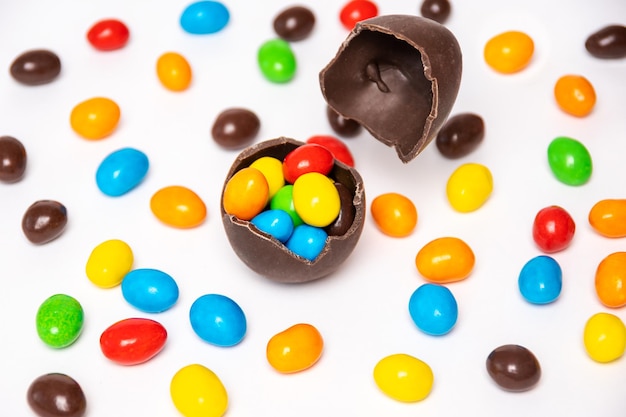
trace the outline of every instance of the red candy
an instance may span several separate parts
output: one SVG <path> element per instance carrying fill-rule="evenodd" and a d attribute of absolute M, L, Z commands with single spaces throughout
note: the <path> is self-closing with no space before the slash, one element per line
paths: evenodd
<path fill-rule="evenodd" d="M 378 9 L 376 4 L 367 0 L 352 0 L 345 4 L 340 13 L 340 20 L 343 26 L 348 30 L 352 30 L 357 22 L 370 18 L 378 16 Z"/>
<path fill-rule="evenodd" d="M 311 144 L 316 144 L 322 146 L 327 149 L 333 154 L 334 158 L 343 163 L 351 167 L 354 167 L 354 160 L 352 155 L 349 149 L 343 142 L 336 138 L 332 136 L 327 136 L 322 135 L 318 136 L 312 136 L 305 142 Z"/>
<path fill-rule="evenodd" d="M 572 240 L 575 232 L 575 223 L 569 213 L 564 209 L 558 206 L 550 206 L 542 209 L 538 212 L 535 218 L 533 228 L 533 238 L 535 242 L 541 250 L 547 253 L 552 253 L 560 251 L 568 247 Z"/>
<path fill-rule="evenodd" d="M 122 22 L 115 19 L 106 19 L 97 22 L 90 28 L 87 34 L 87 39 L 92 46 L 98 50 L 105 51 L 109 51 L 119 49 L 125 46 L 129 38 L 129 28 Z"/>
<path fill-rule="evenodd" d="M 333 167 L 334 161 L 334 155 L 326 148 L 316 144 L 305 144 L 295 149 L 285 156 L 283 163 L 283 174 L 287 182 L 293 184 L 297 178 L 303 174 L 313 172 L 317 172 L 324 175 L 328 175 Z"/>
<path fill-rule="evenodd" d="M 102 334 L 100 340 L 101 349 L 105 357 L 116 363 L 123 365 L 136 365 L 147 361 L 159 353 L 164 347 L 167 337 L 167 331 L 161 324 L 153 320 L 142 318 L 130 318 L 119 321 L 107 328 Z"/>

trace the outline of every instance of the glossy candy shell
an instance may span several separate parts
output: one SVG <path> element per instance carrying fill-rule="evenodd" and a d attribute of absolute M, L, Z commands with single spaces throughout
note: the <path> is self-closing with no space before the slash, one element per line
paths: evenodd
<path fill-rule="evenodd" d="M 211 370 L 200 364 L 192 364 L 179 369 L 174 375 L 170 383 L 170 395 L 176 409 L 185 417 L 221 417 L 226 413 L 228 406 L 228 394 L 223 384 L 217 375 Z"/>
<path fill-rule="evenodd" d="M 95 23 L 87 32 L 87 38 L 90 44 L 96 49 L 102 51 L 111 51 L 123 48 L 127 43 L 130 36 L 130 32 L 127 26 L 121 21 L 117 19 L 104 19 Z"/>
<path fill-rule="evenodd" d="M 427 280 L 432 282 L 441 284 L 459 281 L 468 277 L 474 267 L 475 261 L 475 256 L 470 246 L 464 241 L 456 237 L 442 237 L 433 240 L 424 245 L 418 252 L 415 259 L 415 264 L 420 274 Z"/>
<path fill-rule="evenodd" d="M 525 347 L 511 344 L 501 346 L 493 350 L 489 355 L 486 362 L 487 370 L 492 379 L 503 389 L 508 391 L 517 392 L 526 391 L 534 387 L 540 379 L 541 375 L 541 367 L 539 362 L 533 353 Z"/>
<path fill-rule="evenodd" d="M 591 316 L 585 324 L 583 332 L 583 340 L 586 351 L 590 358 L 599 363 L 608 363 L 616 360 L 622 357 L 626 350 L 626 327 L 623 321 L 616 315 L 605 312 L 600 312 Z"/>
<path fill-rule="evenodd" d="M 160 189 L 154 193 L 150 200 L 150 208 L 153 214 L 163 223 L 170 226 L 183 229 L 191 228 L 199 226 L 205 221 L 207 214 L 207 209 L 205 203 L 195 192 L 188 188 L 183 186 L 168 186 Z"/>
<path fill-rule="evenodd" d="M 86 396 L 78 382 L 68 375 L 60 373 L 49 373 L 38 377 L 30 384 L 26 395 L 27 401 L 32 411 L 37 415 L 43 417 L 81 417 L 85 415 L 87 404 Z"/>
<path fill-rule="evenodd" d="M 405 402 L 416 402 L 421 401 L 428 397 L 432 389 L 434 381 L 434 376 L 432 370 L 429 365 L 419 359 L 407 354 L 394 354 L 381 359 L 376 365 L 373 372 L 373 376 L 377 385 L 384 394 L 398 401 Z"/>
<path fill-rule="evenodd" d="M 149 167 L 149 159 L 143 152 L 133 148 L 124 148 L 113 152 L 106 157 L 99 166 L 96 172 L 96 183 L 101 192 L 112 197 L 116 197 L 124 195 L 139 185 L 143 180 L 147 174 Z"/>
<path fill-rule="evenodd" d="M 226 296 L 218 294 L 208 294 L 197 298 L 191 306 L 189 314 L 191 325 L 194 331 L 200 338 L 209 343 L 217 346 L 228 347 L 236 345 L 241 342 L 245 335 L 247 330 L 247 321 L 244 313 L 240 306 L 233 300 Z"/>
<path fill-rule="evenodd" d="M 150 313 L 159 313 L 168 310 L 177 302 L 179 295 L 179 289 L 175 280 L 168 274 L 159 270 L 145 268 L 130 271 L 124 278 L 121 284 L 122 295 L 127 302 L 139 310 Z"/>
<path fill-rule="evenodd" d="M 228 23 L 230 19 L 230 12 L 224 4 L 216 1 L 198 1 L 188 5 L 183 11 L 180 18 L 180 25 L 187 33 L 199 35 L 216 33 L 222 30 Z"/>
<path fill-rule="evenodd" d="M 434 336 L 440 336 L 449 333 L 456 324 L 458 316 L 458 308 L 456 300 L 453 294 L 447 287 L 437 284 L 432 284 L 428 283 L 420 286 L 411 296 L 409 302 L 409 312 L 412 319 L 418 328 L 425 333 Z"/>
<path fill-rule="evenodd" d="M 273 368 L 279 372 L 284 373 L 293 373 L 305 370 L 313 366 L 320 359 L 323 350 L 324 342 L 321 334 L 314 326 L 307 323 L 299 323 L 288 328 L 276 334 L 270 338 L 266 347 L 266 356 L 268 361 Z"/>
<path fill-rule="evenodd" d="M 144 318 L 129 318 L 117 322 L 105 329 L 100 338 L 100 347 L 102 352 L 108 359 L 121 365 L 135 365 L 143 363 L 151 359 L 159 353 L 165 345 L 167 338 L 167 331 L 161 324 L 153 320 Z"/>
<path fill-rule="evenodd" d="M 597 202 L 591 209 L 588 216 L 589 223 L 596 232 L 606 237 L 613 238 L 617 238 L 626 237 L 626 199 L 605 199 Z"/>
<path fill-rule="evenodd" d="M 86 264 L 86 275 L 91 282 L 101 288 L 111 288 L 120 284 L 127 273 L 131 270 L 134 260 L 134 256 L 132 250 L 128 244 L 118 239 L 112 239 L 103 242 L 96 246 L 91 252 Z"/>
<path fill-rule="evenodd" d="M 84 312 L 80 303 L 74 298 L 68 295 L 62 294 L 56 294 L 45 300 L 40 306 L 37 312 L 36 319 L 36 324 L 37 332 L 40 338 L 44 343 L 53 348 L 65 348 L 73 344 L 78 338 L 82 332 L 84 321 Z"/>

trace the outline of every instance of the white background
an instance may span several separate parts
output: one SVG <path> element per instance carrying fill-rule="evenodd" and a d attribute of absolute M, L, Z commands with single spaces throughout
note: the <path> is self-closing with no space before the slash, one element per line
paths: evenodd
<path fill-rule="evenodd" d="M 583 325 L 592 314 L 606 310 L 626 320 L 625 309 L 610 310 L 600 304 L 594 291 L 594 273 L 599 262 L 610 253 L 626 250 L 626 240 L 603 238 L 592 230 L 586 218 L 593 204 L 604 198 L 626 198 L 626 61 L 597 60 L 583 49 L 586 37 L 609 23 L 626 23 L 626 3 L 620 0 L 589 2 L 531 0 L 510 2 L 491 0 L 453 1 L 453 12 L 446 25 L 456 34 L 464 54 L 464 76 L 453 113 L 474 112 L 485 118 L 486 136 L 478 150 L 460 160 L 446 160 L 432 144 L 410 164 L 403 165 L 392 151 L 366 134 L 346 140 L 364 180 L 368 201 L 385 192 L 399 192 L 414 200 L 420 218 L 412 236 L 399 240 L 382 235 L 368 216 L 362 237 L 352 256 L 335 275 L 306 285 L 277 285 L 255 274 L 242 264 L 228 245 L 219 216 L 219 198 L 224 176 L 238 152 L 221 150 L 209 135 L 214 118 L 226 107 L 241 106 L 254 110 L 263 122 L 257 141 L 283 136 L 304 140 L 315 134 L 331 134 L 317 76 L 348 34 L 337 19 L 343 2 L 323 0 L 305 2 L 317 15 L 316 28 L 307 40 L 292 44 L 299 64 L 296 79 L 282 86 L 264 80 L 255 62 L 259 44 L 275 36 L 271 22 L 289 1 L 225 1 L 232 19 L 222 32 L 204 36 L 187 35 L 178 23 L 187 1 L 1 1 L 0 11 L 0 125 L 0 134 L 17 137 L 28 150 L 28 169 L 22 182 L 0 185 L 0 245 L 1 319 L 0 398 L 3 416 L 27 416 L 26 389 L 35 378 L 49 372 L 64 372 L 80 382 L 88 401 L 88 416 L 177 416 L 168 392 L 172 375 L 183 366 L 199 362 L 216 372 L 229 392 L 228 417 L 349 415 L 354 416 L 623 416 L 626 411 L 626 358 L 606 365 L 593 362 L 582 345 Z M 452 332 L 442 337 L 425 336 L 410 320 L 407 305 L 412 291 L 425 282 L 415 269 L 414 258 L 421 246 L 442 235 L 463 238 L 476 253 L 476 268 L 466 281 L 448 285 L 459 303 L 459 320 Z M 85 263 L 93 247 L 113 237 L 126 241 L 135 253 L 135 268 L 157 268 L 176 278 L 181 292 L 179 302 L 167 312 L 152 316 L 135 310 L 123 300 L 119 288 L 99 290 L 85 277 Z M 578 227 L 570 248 L 554 255 L 564 271 L 562 296 L 552 305 L 535 306 L 523 301 L 516 284 L 522 265 L 540 253 L 530 237 L 535 212 L 553 203 L 568 209 Z M 126 368 L 109 362 L 99 350 L 99 336 L 110 324 L 127 317 L 149 317 L 162 323 L 170 333 L 165 349 L 150 362 Z M 249 327 L 243 342 L 232 348 L 218 348 L 201 341 L 192 330 L 187 315 L 193 300 L 206 293 L 221 293 L 234 299 L 245 310 Z M 383 395 L 372 380 L 373 367 L 381 358 L 394 353 L 408 353 L 430 364 L 436 379 L 431 395 L 420 403 L 402 404 Z M 265 345 L 272 335 L 298 322 L 312 323 L 326 339 L 323 356 L 313 368 L 295 375 L 278 375 L 265 360 Z M 77 343 L 63 350 L 51 350 L 37 338 L 34 316 L 41 302 L 57 292 L 75 296 L 85 309 L 85 327 Z M 543 373 L 538 386 L 525 393 L 507 393 L 495 385 L 486 372 L 485 359 L 494 348 L 512 342 L 529 348 L 539 359 Z M 128 145 L 146 152 L 152 165 L 144 183 L 124 197 L 110 198 L 99 192 L 94 179 L 96 168 L 107 154 Z M 159 188 L 177 184 L 193 189 L 208 206 L 206 223 L 192 230 L 173 229 L 160 223 L 149 210 L 149 199 Z M 445 197 L 445 183 L 454 169 L 465 161 L 485 164 L 494 176 L 494 194 L 480 210 L 465 215 L 452 210 Z M 535 41 L 536 51 L 530 66 L 519 74 L 504 76 L 489 70 L 481 56 L 485 42 L 500 31 L 525 30 Z M 595 163 L 592 179 L 581 187 L 571 187 L 556 181 L 547 164 L 546 151 L 550 140 L 564 134 L 585 143 Z M 69 127 L 69 113 L 77 103 L 95 96 L 109 96 L 121 106 L 122 120 L 113 135 L 96 143 L 79 138 Z M 70 223 L 57 240 L 40 246 L 30 244 L 21 231 L 21 217 L 30 203 L 51 198 L 67 206 Z M 33 48 L 47 48 L 59 54 L 63 67 L 60 77 L 47 86 L 21 86 L 10 77 L 8 67 L 19 54 Z M 591 115 L 580 120 L 558 110 L 551 91 L 557 78 L 569 72 L 586 76 L 595 87 L 599 101 Z M 154 67 L 159 54 L 176 50 L 187 58 L 195 72 L 192 86 L 183 93 L 168 92 L 158 83 Z M 85 40 L 90 25 L 108 16 L 123 20 L 131 30 L 131 40 L 124 49 L 107 53 L 95 51 Z M 418 13 L 419 2 L 379 1 L 380 13 Z"/>

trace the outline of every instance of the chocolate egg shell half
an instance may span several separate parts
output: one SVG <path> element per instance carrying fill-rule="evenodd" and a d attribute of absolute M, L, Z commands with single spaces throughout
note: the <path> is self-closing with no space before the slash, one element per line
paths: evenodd
<path fill-rule="evenodd" d="M 442 24 L 424 17 L 409 15 L 383 15 L 359 22 L 341 45 L 337 54 L 319 74 L 322 93 L 328 105 L 345 118 L 354 120 L 361 124 L 378 140 L 389 146 L 395 147 L 398 157 L 405 163 L 411 161 L 434 139 L 450 113 L 457 96 L 462 76 L 462 54 L 455 36 Z"/>
<path fill-rule="evenodd" d="M 355 212 L 353 223 L 343 235 L 329 236 L 324 249 L 315 260 L 311 261 L 296 255 L 278 240 L 260 231 L 248 221 L 242 220 L 225 212 L 223 204 L 224 190 L 225 186 L 233 175 L 240 170 L 249 166 L 256 160 L 265 156 L 273 157 L 282 161 L 287 154 L 305 143 L 289 138 L 282 137 L 257 143 L 241 152 L 234 162 L 227 175 L 222 192 L 220 208 L 226 234 L 233 249 L 238 256 L 250 269 L 271 280 L 283 283 L 304 283 L 324 277 L 336 271 L 352 252 L 358 242 L 363 228 L 366 209 L 365 196 L 362 178 L 356 170 L 336 160 L 332 169 L 328 176 L 348 188 L 353 195 L 353 203 Z"/>

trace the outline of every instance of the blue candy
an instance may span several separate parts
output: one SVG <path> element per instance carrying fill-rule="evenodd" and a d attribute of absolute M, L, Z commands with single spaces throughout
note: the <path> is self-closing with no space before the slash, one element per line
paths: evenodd
<path fill-rule="evenodd" d="M 286 242 L 292 234 L 294 228 L 293 221 L 290 215 L 283 210 L 277 209 L 267 210 L 260 213 L 251 220 L 251 223 L 260 230 L 272 236 L 281 242 Z"/>
<path fill-rule="evenodd" d="M 520 273 L 518 280 L 519 289 L 523 297 L 529 302 L 535 304 L 545 304 L 553 302 L 559 297 L 562 287 L 562 271 L 557 261 L 550 256 L 541 255 L 532 259 L 525 264 Z"/>
<path fill-rule="evenodd" d="M 96 174 L 96 182 L 98 187 L 104 194 L 114 197 L 120 196 L 125 194 L 140 184 L 146 175 L 149 167 L 149 161 L 146 155 L 142 152 L 133 148 L 123 148 L 109 154 L 101 163 L 98 168 Z"/>
<path fill-rule="evenodd" d="M 228 23 L 230 16 L 228 9 L 221 3 L 216 1 L 198 1 L 187 6 L 180 17 L 180 24 L 185 31 L 191 34 L 209 34 L 217 32 L 223 29 Z"/>
<path fill-rule="evenodd" d="M 409 310 L 411 318 L 420 330 L 427 334 L 436 336 L 443 335 L 451 331 L 457 322 L 458 314 L 458 307 L 455 298 L 450 290 L 446 287 L 441 285 L 428 283 L 421 286 L 416 289 L 410 298 L 409 303 Z"/>
<path fill-rule="evenodd" d="M 314 261 L 324 248 L 326 244 L 327 234 L 322 228 L 312 226 L 305 224 L 303 224 L 296 227 L 288 241 L 286 243 L 286 247 L 296 254 L 310 261 Z"/>
<path fill-rule="evenodd" d="M 169 275 L 161 271 L 154 269 L 135 269 L 126 274 L 121 284 L 122 295 L 127 302 L 139 310 L 150 313 L 158 313 L 169 309 L 175 304 L 179 296 L 179 289 L 174 279 Z"/>
<path fill-rule="evenodd" d="M 214 345 L 225 347 L 229 347 L 238 344 L 243 338 L 247 329 L 247 324 L 245 315 L 243 311 L 237 303 L 228 297 L 218 294 L 207 294 L 198 298 L 191 306 L 189 314 L 191 325 L 195 333 L 203 340 Z"/>

